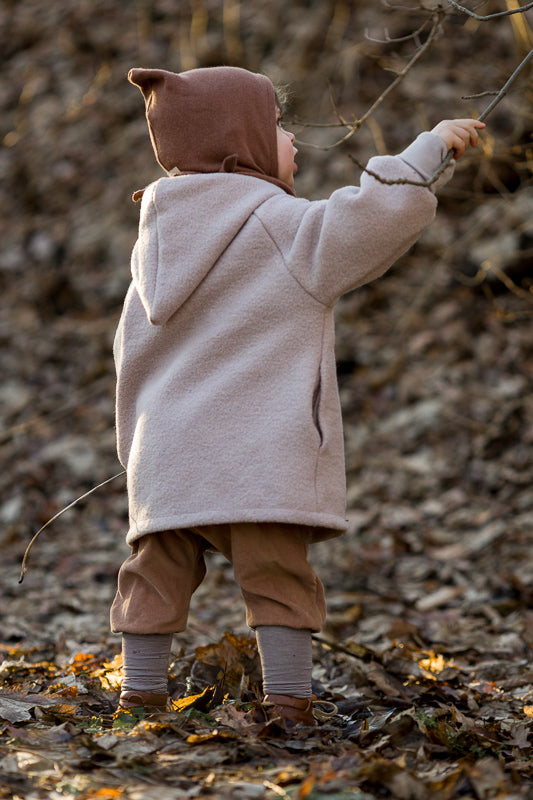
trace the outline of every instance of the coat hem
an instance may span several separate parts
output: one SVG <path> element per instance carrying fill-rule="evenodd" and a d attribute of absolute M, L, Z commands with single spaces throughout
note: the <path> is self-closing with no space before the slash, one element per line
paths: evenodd
<path fill-rule="evenodd" d="M 296 511 L 269 509 L 251 509 L 240 512 L 237 518 L 234 513 L 212 512 L 213 513 L 197 512 L 153 519 L 142 522 L 130 520 L 130 526 L 125 540 L 130 545 L 146 534 L 167 530 L 189 528 L 205 525 L 253 522 L 257 523 L 266 522 L 276 522 L 282 524 L 304 525 L 317 530 L 312 537 L 312 541 L 319 541 L 340 536 L 348 529 L 348 523 L 346 519 L 332 514 L 322 513 L 309 513 Z"/>

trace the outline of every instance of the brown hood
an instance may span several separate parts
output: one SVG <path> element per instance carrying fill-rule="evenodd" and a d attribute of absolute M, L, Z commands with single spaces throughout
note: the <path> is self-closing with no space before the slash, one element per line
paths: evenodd
<path fill-rule="evenodd" d="M 293 194 L 294 190 L 278 178 L 276 119 L 276 99 L 273 85 L 267 77 L 244 69 L 232 67 L 213 67 L 195 69 L 178 74 L 159 69 L 132 68 L 128 75 L 129 81 L 139 87 L 144 96 L 150 136 L 157 160 L 167 173 L 176 168 L 183 173 L 233 172 L 262 178 Z"/>

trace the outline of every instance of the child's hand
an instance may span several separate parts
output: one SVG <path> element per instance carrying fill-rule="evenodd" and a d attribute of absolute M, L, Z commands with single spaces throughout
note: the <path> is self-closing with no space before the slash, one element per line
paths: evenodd
<path fill-rule="evenodd" d="M 440 122 L 430 131 L 440 136 L 444 141 L 448 149 L 453 151 L 453 157 L 458 160 L 465 152 L 468 146 L 476 146 L 478 142 L 478 130 L 485 128 L 485 123 L 474 119 L 458 119 L 454 120 L 445 120 Z"/>

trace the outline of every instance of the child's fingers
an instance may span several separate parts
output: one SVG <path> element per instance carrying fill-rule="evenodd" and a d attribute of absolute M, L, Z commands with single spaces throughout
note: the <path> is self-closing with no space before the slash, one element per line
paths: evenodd
<path fill-rule="evenodd" d="M 460 134 L 456 133 L 451 140 L 448 148 L 453 150 L 454 156 L 457 159 L 463 155 L 466 150 L 467 146 L 467 142 L 466 138 L 462 137 Z"/>
<path fill-rule="evenodd" d="M 477 144 L 479 137 L 477 132 L 487 126 L 482 122 L 478 120 L 459 120 L 455 122 L 457 122 L 460 129 L 465 131 L 466 135 L 469 137 L 471 145 Z"/>
<path fill-rule="evenodd" d="M 473 120 L 474 124 L 473 128 L 471 131 L 471 142 L 472 146 L 477 146 L 479 139 L 479 135 L 478 131 L 480 131 L 486 127 L 485 123 L 478 120 Z"/>
<path fill-rule="evenodd" d="M 459 158 L 463 155 L 467 148 L 467 147 L 471 140 L 471 134 L 469 130 L 458 125 L 449 128 L 448 136 L 445 140 L 449 149 L 453 150 L 454 157 Z"/>
<path fill-rule="evenodd" d="M 461 157 L 469 146 L 476 146 L 478 143 L 478 131 L 486 127 L 485 123 L 474 119 L 457 119 L 455 120 L 445 120 L 438 124 L 433 130 L 443 138 L 448 148 L 453 151 L 454 157 L 457 159 Z"/>
<path fill-rule="evenodd" d="M 452 122 L 463 126 L 477 128 L 481 129 L 486 127 L 486 123 L 482 122 L 481 120 L 469 118 L 462 119 L 458 119 L 452 120 Z"/>
<path fill-rule="evenodd" d="M 478 142 L 478 136 L 476 130 L 465 128 L 456 129 L 456 140 L 454 143 L 454 149 L 458 150 L 460 155 L 463 155 L 468 146 L 477 146 Z"/>
<path fill-rule="evenodd" d="M 478 145 L 479 139 L 479 135 L 478 131 L 482 130 L 486 125 L 482 121 L 481 124 L 478 120 L 474 120 L 470 123 L 477 123 L 465 126 L 465 130 L 467 134 L 468 138 L 467 146 L 469 145 L 474 147 Z"/>

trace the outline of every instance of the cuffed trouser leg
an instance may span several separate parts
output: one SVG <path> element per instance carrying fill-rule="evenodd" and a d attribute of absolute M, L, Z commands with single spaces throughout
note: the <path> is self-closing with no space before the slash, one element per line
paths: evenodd
<path fill-rule="evenodd" d="M 123 633 L 122 638 L 122 650 L 123 670 L 122 691 L 130 691 L 147 693 L 159 695 L 166 694 L 168 687 L 168 670 L 170 653 L 172 642 L 172 634 L 137 634 Z"/>
<path fill-rule="evenodd" d="M 281 626 L 269 626 L 259 625 L 256 630 L 257 643 L 261 661 L 263 680 L 263 690 L 265 695 L 288 696 L 300 698 L 312 698 L 312 639 L 311 632 L 307 629 L 298 629 Z"/>
<path fill-rule="evenodd" d="M 118 589 L 110 612 L 111 630 L 117 632 L 140 634 L 158 634 L 178 632 L 186 629 L 190 598 L 203 579 L 206 569 L 204 559 L 205 541 L 196 533 L 186 530 L 174 530 L 148 534 L 134 543 L 130 557 L 123 563 L 118 576 Z"/>

